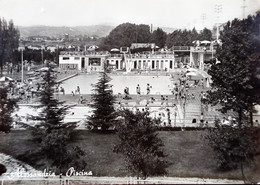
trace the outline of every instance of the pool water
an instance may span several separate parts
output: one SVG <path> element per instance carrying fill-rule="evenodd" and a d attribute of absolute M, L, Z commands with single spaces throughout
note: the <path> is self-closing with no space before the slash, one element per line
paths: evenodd
<path fill-rule="evenodd" d="M 150 92 L 150 94 L 163 94 L 161 95 L 171 94 L 171 90 L 172 82 L 170 79 L 170 76 L 147 76 L 115 75 L 109 75 L 112 79 L 109 84 L 113 85 L 112 86 L 113 92 L 115 94 L 121 93 L 122 95 L 124 92 L 125 87 L 129 87 L 129 93 L 132 94 L 137 94 L 136 91 L 136 87 L 138 83 L 141 89 L 141 94 L 145 94 L 147 93 L 146 88 L 149 83 L 151 87 Z M 77 85 L 78 87 L 79 85 L 81 94 L 92 94 L 92 89 L 94 88 L 90 85 L 92 84 L 96 84 L 97 83 L 99 78 L 99 74 L 81 74 L 64 81 L 60 86 L 64 88 L 66 94 L 69 94 L 77 89 Z"/>

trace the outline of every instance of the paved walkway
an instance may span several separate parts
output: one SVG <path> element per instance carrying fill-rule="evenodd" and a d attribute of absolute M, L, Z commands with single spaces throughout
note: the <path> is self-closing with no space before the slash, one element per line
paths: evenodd
<path fill-rule="evenodd" d="M 239 180 L 217 179 L 195 178 L 181 178 L 177 177 L 153 178 L 149 178 L 145 180 L 136 180 L 136 178 L 126 177 L 78 177 L 64 178 L 54 177 L 52 178 L 17 178 L 12 179 L 4 178 L 0 178 L 0 183 L 2 180 L 2 184 L 10 184 L 19 185 L 17 184 L 26 185 L 47 185 L 45 184 L 53 185 L 62 184 L 62 185 L 85 184 L 244 184 L 243 180 Z"/>
<path fill-rule="evenodd" d="M 37 185 L 46 184 L 106 184 L 241 184 L 244 182 L 240 180 L 219 179 L 197 178 L 168 177 L 150 177 L 145 180 L 138 180 L 134 177 L 106 177 L 84 176 L 64 176 L 60 177 L 59 175 L 49 171 L 40 171 L 35 169 L 29 165 L 11 157 L 11 156 L 0 153 L 0 164 L 6 165 L 7 171 L 0 176 L 0 181 L 3 185 L 8 184 L 25 184 L 32 185 L 39 184 Z"/>

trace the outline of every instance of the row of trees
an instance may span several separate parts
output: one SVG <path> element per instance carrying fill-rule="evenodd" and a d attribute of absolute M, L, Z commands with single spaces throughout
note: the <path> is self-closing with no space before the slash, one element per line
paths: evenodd
<path fill-rule="evenodd" d="M 199 32 L 194 28 L 191 30 L 185 30 L 187 29 L 181 30 L 179 29 L 174 31 L 173 33 L 169 34 L 165 42 L 166 46 L 169 48 L 173 46 L 191 46 L 195 44 L 191 43 L 196 40 L 200 40 L 200 41 L 204 40 L 208 40 L 208 41 L 212 40 L 212 33 L 210 29 L 205 28 L 200 32 Z"/>
<path fill-rule="evenodd" d="M 205 27 L 200 33 L 194 28 L 191 30 L 185 30 L 187 29 L 181 30 L 179 29 L 170 34 L 168 34 L 160 28 L 158 28 L 151 33 L 149 25 L 142 24 L 138 25 L 129 23 L 123 23 L 118 26 L 112 30 L 108 36 L 104 38 L 101 44 L 101 48 L 107 50 L 112 49 L 110 48 L 130 47 L 131 43 L 154 43 L 161 48 L 166 47 L 170 48 L 175 45 L 182 46 L 189 46 L 193 45 L 193 40 L 212 40 L 212 34 L 210 30 Z"/>
<path fill-rule="evenodd" d="M 3 66 L 7 63 L 12 63 L 14 56 L 14 51 L 18 49 L 19 41 L 20 34 L 18 29 L 16 29 L 12 20 L 10 20 L 8 24 L 5 19 L 0 19 L 0 65 L 1 75 L 2 77 Z"/>

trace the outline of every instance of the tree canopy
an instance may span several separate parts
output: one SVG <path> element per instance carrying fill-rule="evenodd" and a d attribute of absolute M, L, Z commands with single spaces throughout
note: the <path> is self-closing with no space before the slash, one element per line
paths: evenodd
<path fill-rule="evenodd" d="M 186 29 L 182 30 L 180 29 L 176 30 L 170 34 L 168 36 L 166 40 L 166 44 L 168 48 L 171 48 L 173 46 L 191 46 L 195 44 L 191 43 L 196 40 L 208 40 L 208 41 L 212 40 L 212 34 L 210 30 L 206 28 L 205 27 L 202 31 L 198 33 L 196 29 L 194 27 L 192 30 L 188 30 Z"/>
<path fill-rule="evenodd" d="M 216 53 L 216 57 L 220 63 L 212 65 L 209 73 L 212 77 L 213 82 L 212 85 L 212 89 L 209 93 L 210 102 L 214 104 L 222 104 L 223 106 L 222 111 L 233 110 L 239 113 L 239 120 L 241 121 L 243 113 L 249 113 L 252 115 L 254 105 L 259 104 L 260 102 L 260 51 L 260 35 L 259 37 L 260 29 L 260 14 L 259 12 L 254 16 L 250 16 L 246 19 L 242 20 L 235 19 L 231 22 L 227 23 L 220 35 L 220 39 L 222 40 L 222 47 L 219 46 Z"/>
<path fill-rule="evenodd" d="M 108 83 L 112 80 L 111 79 L 107 74 L 106 72 L 100 72 L 100 77 L 97 83 L 93 85 L 93 93 L 91 96 L 92 102 L 90 105 L 91 108 L 93 108 L 93 113 L 92 115 L 88 117 L 88 123 L 96 129 L 100 126 L 102 130 L 107 130 L 109 127 L 114 125 L 116 120 L 117 116 L 116 112 L 114 108 L 114 104 L 116 100 L 115 96 L 113 95 L 112 86 Z"/>
<path fill-rule="evenodd" d="M 71 134 L 73 130 L 76 126 L 76 122 L 64 122 L 65 115 L 69 112 L 68 111 L 72 106 L 68 105 L 64 105 L 65 102 L 57 99 L 54 94 L 59 84 L 56 80 L 56 77 L 53 71 L 52 67 L 47 65 L 49 69 L 42 76 L 41 88 L 39 94 L 39 104 L 31 106 L 41 111 L 37 115 L 28 117 L 37 123 L 33 126 L 29 127 L 33 131 L 34 141 L 39 143 L 40 149 L 39 153 L 36 152 L 34 155 L 43 155 L 51 161 L 52 165 L 61 170 L 64 167 L 69 167 L 72 163 L 76 164 L 76 161 L 80 160 L 80 156 L 84 154 L 83 153 L 80 148 L 76 146 L 72 148 L 68 148 L 68 143 L 71 138 Z M 79 165 L 84 167 L 85 164 L 83 160 L 82 162 L 74 166 L 75 168 Z"/>
<path fill-rule="evenodd" d="M 105 38 L 103 44 L 108 46 L 110 49 L 115 48 L 126 47 L 130 47 L 131 44 L 136 42 L 143 43 L 141 42 L 148 43 L 150 40 L 150 27 L 147 25 L 142 24 L 138 25 L 129 23 L 124 23 L 119 25 L 111 31 L 109 35 Z"/>
<path fill-rule="evenodd" d="M 17 103 L 18 99 L 12 98 L 9 96 L 11 94 L 9 86 L 5 86 L 7 87 L 0 87 L 0 131 L 7 132 L 5 133 L 9 132 L 12 127 L 13 119 L 12 113 L 14 112 L 17 107 L 18 109 L 18 107 Z"/>
<path fill-rule="evenodd" d="M 139 178 L 139 177 L 146 178 L 150 176 L 166 175 L 167 173 L 166 169 L 168 165 L 168 162 L 164 160 L 165 155 L 163 148 L 163 144 L 162 140 L 158 137 L 156 132 L 157 126 L 161 121 L 158 119 L 151 118 L 148 111 L 139 111 L 133 112 L 128 109 L 124 109 L 121 113 L 122 119 L 117 127 L 117 134 L 120 139 L 120 144 L 116 145 L 114 151 L 118 153 L 122 153 L 124 155 L 127 169 Z"/>
<path fill-rule="evenodd" d="M 166 47 L 170 48 L 175 45 L 176 46 L 191 46 L 193 45 L 192 41 L 197 40 L 212 40 L 212 33 L 210 29 L 205 28 L 198 33 L 196 29 L 188 30 L 186 29 L 182 30 L 180 29 L 176 30 L 170 34 L 167 34 L 162 28 L 158 28 L 151 33 L 149 25 L 142 24 L 138 25 L 130 23 L 123 23 L 114 28 L 107 37 L 104 38 L 101 44 L 101 48 L 108 50 L 113 48 L 128 47 L 133 43 L 154 43 L 161 48 Z"/>
<path fill-rule="evenodd" d="M 151 41 L 149 42 L 153 43 L 157 44 L 155 45 L 157 46 L 161 48 L 162 48 L 166 45 L 165 44 L 167 37 L 167 33 L 162 30 L 161 28 L 157 28 L 157 30 L 153 31 L 153 33 L 151 35 Z"/>
<path fill-rule="evenodd" d="M 0 19 L 0 63 L 1 77 L 2 75 L 3 66 L 7 63 L 13 62 L 14 56 L 14 51 L 18 49 L 20 33 L 19 34 L 19 30 L 14 27 L 14 24 L 12 20 L 10 20 L 8 24 L 5 19 Z"/>
<path fill-rule="evenodd" d="M 259 151 L 259 145 L 255 137 L 255 130 L 250 127 L 244 127 L 240 128 L 236 126 L 222 125 L 220 124 L 220 120 L 216 120 L 215 127 L 209 128 L 207 133 L 205 137 L 209 144 L 216 153 L 215 157 L 218 162 L 218 168 L 221 170 L 229 170 L 238 168 L 242 163 L 250 163 L 254 161 L 254 157 Z"/>

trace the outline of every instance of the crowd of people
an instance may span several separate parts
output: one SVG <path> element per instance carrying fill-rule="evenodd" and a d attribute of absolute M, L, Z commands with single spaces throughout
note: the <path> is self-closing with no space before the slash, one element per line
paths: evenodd
<path fill-rule="evenodd" d="M 177 105 L 181 109 L 190 103 L 196 103 L 200 108 L 200 115 L 194 119 L 198 122 L 193 122 L 203 127 L 208 125 L 208 121 L 205 120 L 208 109 L 208 105 L 206 101 L 207 97 L 206 92 L 207 89 L 204 86 L 204 79 L 192 80 L 187 76 L 185 71 L 180 71 L 179 73 L 175 73 L 170 76 L 172 85 L 170 83 L 168 87 L 171 89 L 172 94 L 166 95 L 155 94 L 150 94 L 152 86 L 151 84 L 147 83 L 146 87 L 142 87 L 138 83 L 136 86 L 136 101 L 134 107 L 144 107 L 140 110 L 148 110 L 153 107 L 160 107 L 160 109 L 156 111 L 155 117 L 160 117 L 164 120 L 163 122 L 163 126 L 172 126 L 172 120 L 175 120 L 175 126 L 176 124 L 176 119 L 181 119 L 177 111 L 185 111 L 183 110 L 178 110 Z M 127 86 L 124 90 L 125 97 L 122 99 L 131 99 L 129 93 L 129 89 Z M 125 101 L 125 106 L 131 107 L 127 101 Z M 120 101 L 120 107 L 124 106 L 124 103 Z M 144 103 L 140 103 L 143 99 L 147 100 Z M 141 91 L 141 87 L 145 89 L 144 91 Z"/>
<path fill-rule="evenodd" d="M 136 86 L 136 105 L 143 108 L 145 111 L 151 107 L 160 107 L 160 111 L 157 111 L 156 117 L 160 117 L 164 118 L 164 125 L 172 125 L 172 120 L 180 119 L 178 114 L 178 110 L 177 105 L 181 107 L 185 104 L 189 103 L 189 100 L 200 100 L 206 106 L 203 106 L 202 113 L 204 113 L 207 109 L 206 103 L 203 102 L 206 98 L 206 95 L 204 91 L 203 80 L 192 80 L 188 77 L 187 77 L 185 71 L 181 71 L 177 73 L 176 72 L 170 76 L 171 80 L 171 84 L 169 84 L 169 89 L 171 89 L 172 94 L 167 95 L 151 94 L 152 86 L 149 82 L 146 86 L 142 87 L 138 83 Z M 25 83 L 13 82 L 12 89 L 11 91 L 13 96 L 21 97 L 21 102 L 26 103 L 33 103 L 35 98 L 37 97 L 36 95 L 42 88 L 40 83 L 33 84 L 32 81 L 28 81 Z M 70 96 L 77 97 L 77 104 L 85 104 L 89 101 L 82 96 L 80 87 L 76 86 L 75 90 L 71 92 Z M 129 93 L 129 87 L 124 87 L 124 95 L 122 99 L 127 100 L 133 101 Z M 56 87 L 55 94 L 67 95 L 63 86 L 61 85 Z M 141 96 L 145 98 L 146 102 L 144 104 L 140 103 L 142 100 Z M 120 106 L 124 106 L 124 103 L 120 102 Z M 203 90 L 199 93 L 198 90 Z"/>

